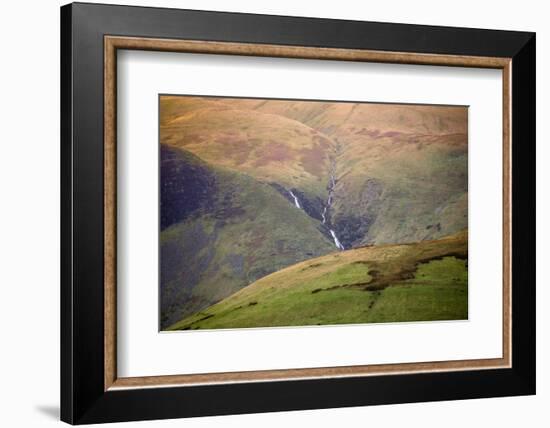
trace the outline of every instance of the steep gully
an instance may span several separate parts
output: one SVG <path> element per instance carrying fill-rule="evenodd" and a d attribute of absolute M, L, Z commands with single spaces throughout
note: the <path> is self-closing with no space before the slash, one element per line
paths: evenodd
<path fill-rule="evenodd" d="M 340 143 L 337 143 L 334 155 L 330 160 L 329 181 L 327 186 L 328 194 L 327 200 L 323 207 L 323 210 L 321 214 L 322 218 L 322 224 L 328 228 L 335 245 L 340 250 L 345 250 L 345 248 L 339 240 L 334 230 L 328 226 L 331 226 L 327 221 L 327 217 L 334 198 L 334 191 L 336 184 L 336 160 L 341 152 L 341 147 Z M 292 189 L 288 191 L 294 200 L 295 207 L 302 210 L 302 207 L 297 196 L 293 193 Z"/>

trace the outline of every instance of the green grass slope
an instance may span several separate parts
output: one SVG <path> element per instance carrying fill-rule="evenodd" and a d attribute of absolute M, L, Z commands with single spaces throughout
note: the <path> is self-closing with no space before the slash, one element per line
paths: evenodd
<path fill-rule="evenodd" d="M 467 230 L 438 240 L 429 240 L 413 244 L 371 246 L 335 253 L 298 263 L 264 277 L 218 303 L 172 325 L 168 330 L 321 325 L 334 324 L 467 319 L 468 313 L 467 260 Z"/>
<path fill-rule="evenodd" d="M 297 208 L 271 185 L 256 180 L 250 176 L 210 165 L 188 152 L 171 147 L 161 146 L 162 175 L 161 204 L 160 269 L 161 273 L 161 329 L 226 297 L 258 279 L 287 266 L 334 251 L 335 247 L 329 237 L 321 231 L 320 223 Z"/>

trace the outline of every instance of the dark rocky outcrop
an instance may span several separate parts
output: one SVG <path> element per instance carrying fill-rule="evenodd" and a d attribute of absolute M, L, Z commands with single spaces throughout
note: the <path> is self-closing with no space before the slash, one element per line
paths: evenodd
<path fill-rule="evenodd" d="M 215 193 L 215 177 L 206 165 L 195 156 L 188 152 L 169 147 L 161 144 L 160 151 L 160 226 L 162 230 L 185 219 L 198 209 L 213 204 L 211 195 Z"/>

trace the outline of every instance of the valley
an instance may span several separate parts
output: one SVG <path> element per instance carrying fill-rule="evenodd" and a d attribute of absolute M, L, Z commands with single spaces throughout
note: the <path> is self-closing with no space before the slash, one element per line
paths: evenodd
<path fill-rule="evenodd" d="M 160 211 L 161 307 L 161 328 L 223 328 L 219 316 L 197 324 L 196 315 L 227 302 L 264 279 L 307 261 L 328 255 L 344 259 L 356 251 L 372 254 L 373 249 L 434 242 L 463 233 L 467 252 L 468 165 L 467 109 L 462 107 L 368 104 L 176 96 L 162 96 L 160 109 L 161 207 Z M 464 272 L 465 255 L 460 258 L 449 256 L 438 262 L 457 273 Z M 372 276 L 373 266 L 370 260 L 370 267 L 350 270 L 365 284 Z M 369 293 L 357 294 L 357 288 L 347 286 L 338 291 L 362 301 Z M 419 260 L 418 270 L 439 271 L 443 265 Z M 400 287 L 401 292 L 374 290 L 388 297 L 398 293 L 402 299 L 411 287 Z M 392 314 L 400 320 L 415 316 L 405 311 L 402 315 Z M 423 317 L 440 317 L 422 309 Z M 336 279 L 330 286 L 339 290 L 341 285 Z M 373 323 L 385 318 L 370 314 Z M 296 322 L 313 323 L 300 316 Z M 251 317 L 247 322 L 251 325 L 260 318 Z M 384 267 L 378 262 L 375 273 Z"/>

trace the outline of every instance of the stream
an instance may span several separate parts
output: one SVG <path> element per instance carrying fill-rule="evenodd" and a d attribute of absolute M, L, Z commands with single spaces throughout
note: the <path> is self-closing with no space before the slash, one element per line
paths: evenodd
<path fill-rule="evenodd" d="M 334 157 L 330 161 L 330 165 L 328 189 L 328 195 L 326 203 L 324 206 L 322 214 L 322 223 L 325 224 L 327 223 L 326 215 L 332 204 L 333 200 L 334 189 L 336 185 L 336 180 L 335 176 L 336 172 L 336 157 L 340 151 L 340 146 L 337 146 L 336 153 Z M 333 239 L 334 243 L 337 248 L 341 250 L 345 250 L 344 246 L 340 242 L 334 230 L 329 228 L 330 233 Z"/>
<path fill-rule="evenodd" d="M 292 191 L 293 190 L 289 190 L 290 195 L 294 198 L 294 201 L 295 205 L 298 209 L 302 209 L 301 205 L 300 204 L 298 199 Z"/>
<path fill-rule="evenodd" d="M 340 242 L 337 237 L 335 233 L 331 228 L 330 231 L 330 232 L 333 238 L 335 245 L 338 249 L 343 250 L 345 249 L 343 245 Z"/>
<path fill-rule="evenodd" d="M 330 208 L 333 202 L 333 198 L 334 188 L 336 184 L 335 172 L 336 168 L 336 159 L 335 157 L 331 159 L 330 174 L 328 186 L 328 195 L 327 200 L 323 207 L 323 210 L 321 214 L 322 218 L 322 224 L 328 226 L 327 221 L 327 212 Z M 335 246 L 340 250 L 345 250 L 345 248 L 340 241 L 337 236 L 333 229 L 329 228 L 329 231 L 332 237 Z M 294 200 L 295 207 L 302 210 L 302 207 L 297 196 L 293 192 L 292 190 L 288 190 L 289 194 L 291 195 Z"/>

